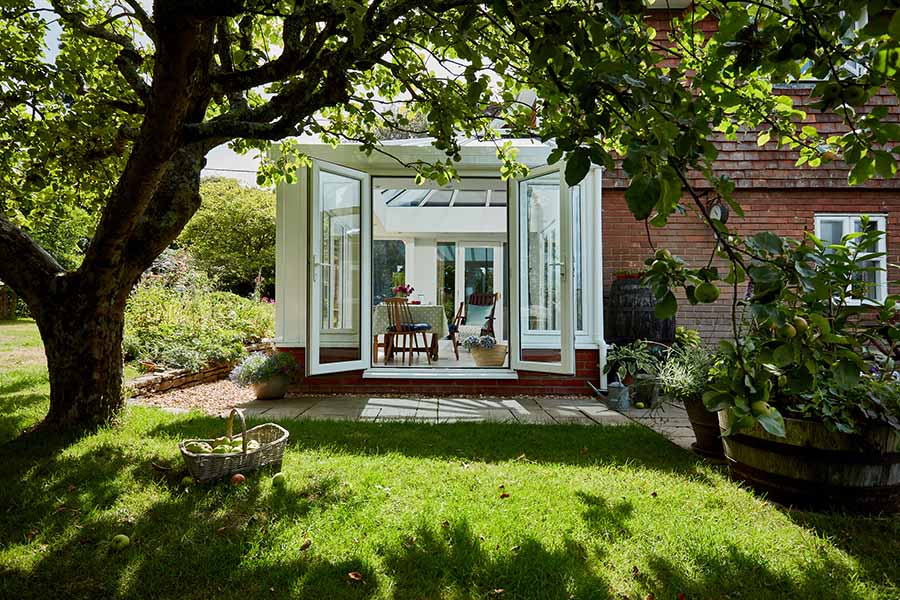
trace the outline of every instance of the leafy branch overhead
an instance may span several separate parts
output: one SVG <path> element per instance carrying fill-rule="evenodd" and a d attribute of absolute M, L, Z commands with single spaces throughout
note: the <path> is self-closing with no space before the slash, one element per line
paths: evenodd
<path fill-rule="evenodd" d="M 0 276 L 20 294 L 44 331 L 53 389 L 72 379 L 63 371 L 90 368 L 101 374 L 80 388 L 51 393 L 51 420 L 78 420 L 98 406 L 119 407 L 118 343 L 126 297 L 140 275 L 177 236 L 201 205 L 199 182 L 207 152 L 220 145 L 268 154 L 271 142 L 310 133 L 332 143 L 353 141 L 369 152 L 386 152 L 377 140 L 385 130 L 432 137 L 444 160 L 412 163 L 420 177 L 445 182 L 456 176 L 462 138 L 495 139 L 504 177 L 526 171 L 501 135 L 536 137 L 556 144 L 551 163 L 565 158 L 568 183 L 580 181 L 594 163 L 611 170 L 619 162 L 632 181 L 626 197 L 634 215 L 662 227 L 686 195 L 705 218 L 711 199 L 719 199 L 741 213 L 731 194 L 735 184 L 715 172 L 716 141 L 756 131 L 759 143 L 790 146 L 809 167 L 839 159 L 849 164 L 851 184 L 896 174 L 895 147 L 900 128 L 884 108 L 861 109 L 876 92 L 896 95 L 899 26 L 893 4 L 827 1 L 811 7 L 803 0 L 760 0 L 748 3 L 703 0 L 674 18 L 671 34 L 658 34 L 640 2 L 587 3 L 580 0 L 313 0 L 156 0 L 151 6 L 139 0 L 6 0 L 0 7 L 0 251 Z M 79 243 L 80 262 L 52 254 L 35 241 L 74 214 L 90 226 Z M 261 184 L 292 177 L 302 158 L 288 139 L 259 172 Z M 841 115 L 847 133 L 824 136 L 803 121 L 809 110 L 827 110 Z M 809 77 L 811 98 L 799 104 L 779 86 Z M 73 365 L 63 350 L 80 339 L 86 364 Z M 728 241 L 728 230 L 710 220 L 720 241 Z"/>

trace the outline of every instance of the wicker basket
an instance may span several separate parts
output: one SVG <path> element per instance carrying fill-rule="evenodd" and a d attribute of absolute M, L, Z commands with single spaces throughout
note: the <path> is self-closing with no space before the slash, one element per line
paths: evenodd
<path fill-rule="evenodd" d="M 507 344 L 496 344 L 492 349 L 487 349 L 480 347 L 472 347 L 470 351 L 477 366 L 482 367 L 503 367 L 507 352 Z"/>
<path fill-rule="evenodd" d="M 227 454 L 198 454 L 186 450 L 185 445 L 191 442 L 205 442 L 210 443 L 215 440 L 185 440 L 179 443 L 179 447 L 191 475 L 201 483 L 240 473 L 251 471 L 268 464 L 281 463 L 289 435 L 287 430 L 275 423 L 268 423 L 247 429 L 244 415 L 241 409 L 233 408 L 227 420 L 226 435 L 230 443 L 233 438 L 233 421 L 236 413 L 240 418 L 243 449 L 241 453 Z M 260 444 L 259 449 L 248 451 L 247 446 L 248 440 L 257 440 Z"/>

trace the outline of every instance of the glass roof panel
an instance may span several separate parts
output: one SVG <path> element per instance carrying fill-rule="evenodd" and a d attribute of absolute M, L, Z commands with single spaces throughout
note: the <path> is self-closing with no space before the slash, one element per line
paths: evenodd
<path fill-rule="evenodd" d="M 452 190 L 434 190 L 428 197 L 424 206 L 429 207 L 445 207 L 449 206 L 452 195 Z"/>
<path fill-rule="evenodd" d="M 424 189 L 405 189 L 401 190 L 391 189 L 386 189 L 381 192 L 383 200 L 387 206 L 394 207 L 405 207 L 418 206 L 426 196 L 430 190 Z"/>
<path fill-rule="evenodd" d="M 487 194 L 485 190 L 459 190 L 456 198 L 454 202 L 454 206 L 486 206 Z"/>

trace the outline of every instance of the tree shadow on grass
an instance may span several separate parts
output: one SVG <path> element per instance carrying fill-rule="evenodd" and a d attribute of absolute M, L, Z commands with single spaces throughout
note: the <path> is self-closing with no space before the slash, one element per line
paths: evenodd
<path fill-rule="evenodd" d="M 835 546 L 854 558 L 867 579 L 900 588 L 900 516 L 879 516 L 865 517 L 835 513 L 818 513 L 786 509 L 782 511 L 797 525 L 813 531 L 817 536 L 826 538 Z"/>
<path fill-rule="evenodd" d="M 612 594 L 607 582 L 585 564 L 586 551 L 569 538 L 560 547 L 548 548 L 539 540 L 532 538 L 519 539 L 513 547 L 504 548 L 486 541 L 474 531 L 467 521 L 462 520 L 434 527 L 424 524 L 403 536 L 400 544 L 393 544 L 381 552 L 387 572 L 392 580 L 392 597 L 399 600 L 423 598 L 541 598 L 562 600 L 572 598 L 610 598 Z"/>
<path fill-rule="evenodd" d="M 870 593 L 854 588 L 854 575 L 846 564 L 822 556 L 812 561 L 800 561 L 786 572 L 775 571 L 764 556 L 754 556 L 739 547 L 730 544 L 724 547 L 712 547 L 708 550 L 696 551 L 689 561 L 674 561 L 670 558 L 651 551 L 645 559 L 646 565 L 636 578 L 635 583 L 641 586 L 641 593 L 651 592 L 658 598 L 670 598 L 682 592 L 686 598 L 752 598 L 756 600 L 860 600 L 873 597 Z"/>
<path fill-rule="evenodd" d="M 37 553 L 35 564 L 20 571 L 9 564 L 0 569 L 0 598 L 147 598 L 271 597 L 271 590 L 297 597 L 322 598 L 316 590 L 327 581 L 338 591 L 327 597 L 367 598 L 379 588 L 376 570 L 360 559 L 329 560 L 302 556 L 283 562 L 266 562 L 266 555 L 277 537 L 281 519 L 289 524 L 311 512 L 349 501 L 351 493 L 331 477 L 309 480 L 300 487 L 277 489 L 264 486 L 272 469 L 258 472 L 237 488 L 225 482 L 186 485 L 181 482 L 185 469 L 168 467 L 163 456 L 135 457 L 131 448 L 102 444 L 79 456 L 59 455 L 21 474 L 16 481 L 4 476 L 0 482 L 8 492 L 0 502 L 0 536 L 19 557 Z M 129 535 L 133 544 L 117 553 L 108 542 L 120 532 Z M 165 498 L 148 504 L 142 500 L 144 488 L 151 499 L 156 486 Z M 363 582 L 355 582 L 346 575 L 353 570 L 367 574 Z M 119 502 L 127 493 L 128 503 Z"/>
<path fill-rule="evenodd" d="M 566 425 L 532 425 L 485 422 L 471 423 L 430 424 L 398 422 L 377 423 L 344 421 L 278 420 L 290 433 L 289 447 L 299 450 L 325 450 L 364 455 L 380 455 L 395 453 L 410 457 L 452 459 L 470 462 L 491 462 L 522 461 L 595 467 L 599 465 L 629 465 L 661 471 L 687 474 L 711 484 L 708 474 L 698 467 L 703 463 L 690 453 L 675 447 L 663 437 L 639 425 L 598 426 Z M 193 414 L 189 417 L 157 426 L 151 431 L 151 435 L 165 435 L 180 438 L 217 436 L 224 431 L 224 419 Z"/>

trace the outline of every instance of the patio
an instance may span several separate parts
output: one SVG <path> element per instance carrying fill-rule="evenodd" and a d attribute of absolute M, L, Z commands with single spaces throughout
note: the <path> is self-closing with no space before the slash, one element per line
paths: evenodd
<path fill-rule="evenodd" d="M 467 422 L 488 422 L 556 425 L 561 424 L 604 425 L 641 424 L 655 431 L 682 448 L 689 448 L 694 438 L 686 413 L 682 408 L 669 405 L 654 411 L 633 409 L 621 412 L 610 409 L 594 398 L 583 397 L 475 398 L 350 397 L 301 397 L 270 401 L 252 401 L 240 405 L 246 416 L 261 419 L 332 420 L 372 422 L 408 421 L 436 424 Z M 228 411 L 223 411 L 220 416 L 227 416 Z"/>

